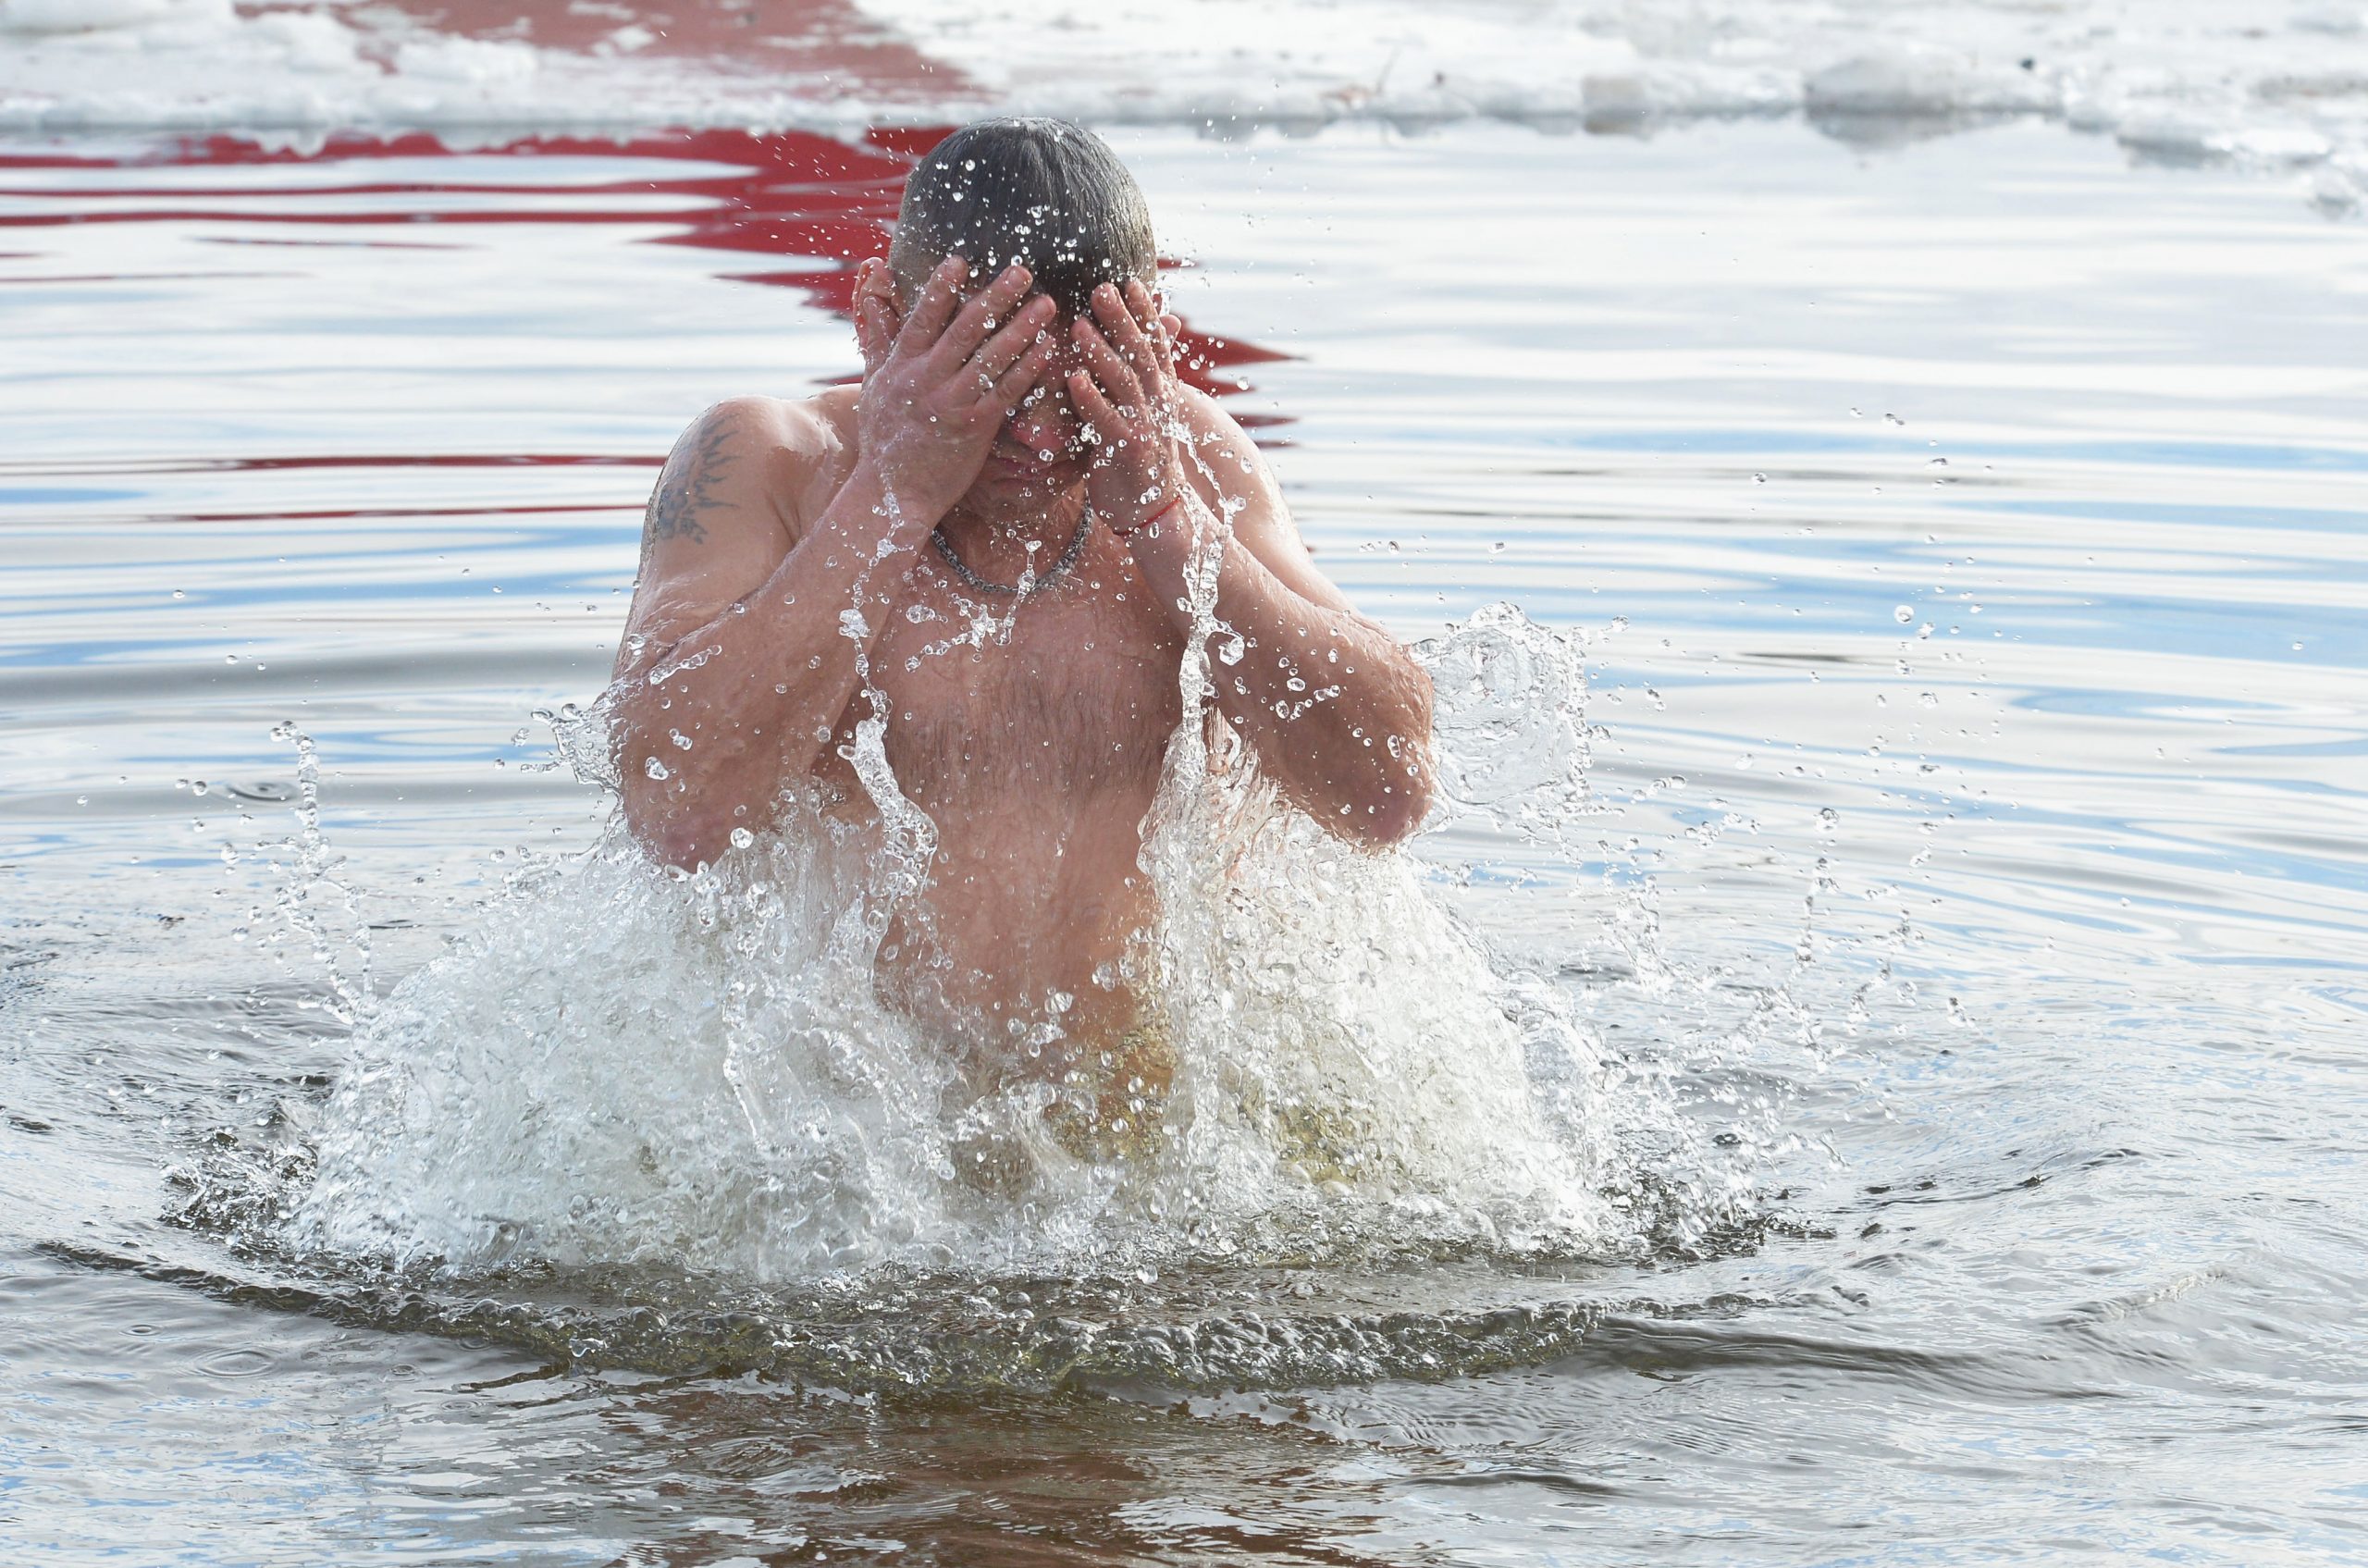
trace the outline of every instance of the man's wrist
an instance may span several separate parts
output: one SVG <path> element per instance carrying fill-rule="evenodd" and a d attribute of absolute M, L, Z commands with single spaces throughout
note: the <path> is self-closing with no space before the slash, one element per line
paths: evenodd
<path fill-rule="evenodd" d="M 1123 529 L 1113 526 L 1112 532 L 1123 540 L 1131 540 L 1140 537 L 1158 537 L 1163 527 L 1180 519 L 1196 498 L 1196 491 L 1179 464 L 1169 466 L 1159 484 L 1159 489 L 1166 498 L 1129 527 Z"/>
<path fill-rule="evenodd" d="M 1131 540 L 1147 533 L 1156 537 L 1160 524 L 1178 510 L 1185 501 L 1185 495 L 1179 492 L 1128 527 L 1123 529 L 1113 526 L 1110 531 L 1122 540 Z"/>
<path fill-rule="evenodd" d="M 900 545 L 914 546 L 941 521 L 949 505 L 933 502 L 910 486 L 900 486 L 870 454 L 860 458 L 840 492 L 841 497 L 857 503 L 856 509 L 870 524 L 869 527 L 856 518 L 843 518 L 842 526 L 848 534 L 862 533 L 877 537 L 883 534 Z"/>

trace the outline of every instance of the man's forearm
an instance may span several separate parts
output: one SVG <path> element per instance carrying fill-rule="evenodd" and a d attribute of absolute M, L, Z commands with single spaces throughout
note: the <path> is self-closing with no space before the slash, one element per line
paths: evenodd
<path fill-rule="evenodd" d="M 1219 710 L 1256 753 L 1261 770 L 1297 805 L 1344 836 L 1373 845 L 1396 842 L 1418 828 L 1428 805 L 1431 693 L 1428 678 L 1403 648 L 1380 629 L 1347 612 L 1313 602 L 1288 586 L 1228 533 L 1223 543 L 1215 611 L 1222 626 L 1212 642 L 1211 675 Z M 1194 496 L 1158 524 L 1159 537 L 1135 539 L 1135 558 L 1179 629 L 1190 631 L 1186 575 L 1200 538 L 1220 524 Z"/>
<path fill-rule="evenodd" d="M 781 779 L 810 773 L 862 678 L 859 664 L 886 621 L 881 599 L 901 582 L 935 517 L 899 515 L 869 466 L 860 465 L 759 588 L 662 649 L 645 651 L 617 682 L 617 753 L 628 819 L 639 837 L 661 858 L 684 867 L 718 858 L 734 826 L 758 830 L 770 824 Z M 863 631 L 851 637 L 850 610 L 859 612 Z"/>

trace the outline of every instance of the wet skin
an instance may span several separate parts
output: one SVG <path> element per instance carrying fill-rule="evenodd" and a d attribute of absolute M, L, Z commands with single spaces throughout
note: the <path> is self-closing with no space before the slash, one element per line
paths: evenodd
<path fill-rule="evenodd" d="M 931 818 L 936 843 L 928 883 L 882 944 L 882 989 L 917 1015 L 974 1038 L 1055 1012 L 1071 1041 L 1115 1037 L 1138 1006 L 1126 984 L 1101 984 L 1155 911 L 1137 855 L 1167 743 L 1182 718 L 1178 669 L 1191 619 L 1178 605 L 1195 541 L 1224 534 L 1216 610 L 1248 647 L 1219 676 L 1212 705 L 1285 796 L 1343 838 L 1378 848 L 1414 830 L 1428 800 L 1429 685 L 1400 646 L 1360 616 L 1313 565 L 1261 456 L 1223 410 L 1174 377 L 1172 329 L 1140 282 L 1097 290 L 1090 316 L 1067 322 L 1018 266 L 986 281 L 949 257 L 904 308 L 883 261 L 859 267 L 856 305 L 865 381 L 800 401 L 746 397 L 709 409 L 679 440 L 652 495 L 638 585 L 616 672 L 614 735 L 628 824 L 654 858 L 686 868 L 724 856 L 735 827 L 762 832 L 801 787 L 835 816 L 872 824 L 877 812 L 854 767 L 857 725 L 873 711 L 862 671 L 886 700 L 885 754 L 902 795 Z M 1001 585 L 1050 573 L 1083 524 L 1086 542 L 1073 567 L 1024 600 L 981 594 L 958 580 L 930 541 L 934 528 L 976 576 Z M 861 610 L 860 645 L 842 621 L 850 605 Z"/>

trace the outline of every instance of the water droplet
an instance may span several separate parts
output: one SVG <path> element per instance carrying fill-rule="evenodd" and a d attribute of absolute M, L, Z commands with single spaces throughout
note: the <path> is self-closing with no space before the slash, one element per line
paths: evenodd
<path fill-rule="evenodd" d="M 1910 623 L 1914 619 L 1914 612 L 1911 607 L 1905 605 L 1895 606 L 1893 613 L 1895 623 L 1902 624 Z"/>
<path fill-rule="evenodd" d="M 729 836 L 731 844 L 736 848 L 746 848 L 754 842 L 754 834 L 746 827 L 734 827 L 731 832 Z"/>
<path fill-rule="evenodd" d="M 186 597 L 185 591 L 177 588 L 171 591 L 171 598 L 177 600 L 184 599 Z"/>
<path fill-rule="evenodd" d="M 652 756 L 646 759 L 644 772 L 649 779 L 661 781 L 670 777 L 670 772 L 657 757 Z"/>

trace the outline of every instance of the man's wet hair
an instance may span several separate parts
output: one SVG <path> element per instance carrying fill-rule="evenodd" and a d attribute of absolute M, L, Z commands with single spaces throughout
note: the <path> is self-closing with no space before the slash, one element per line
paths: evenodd
<path fill-rule="evenodd" d="M 965 256 L 980 284 L 1016 260 L 1030 268 L 1036 291 L 1049 295 L 1069 314 L 1085 313 L 1092 291 L 1103 281 L 1154 280 L 1156 255 L 1148 205 L 1138 185 L 1112 149 L 1095 134 L 1074 124 L 1050 118 L 1009 117 L 977 121 L 952 133 L 925 157 L 907 181 L 889 256 L 901 294 L 908 304 L 933 268 L 950 253 Z"/>

